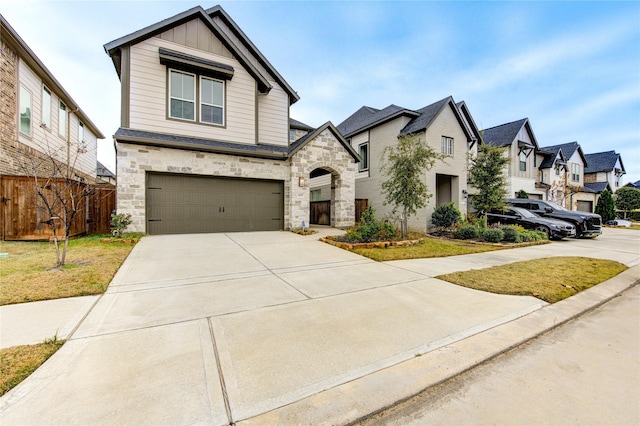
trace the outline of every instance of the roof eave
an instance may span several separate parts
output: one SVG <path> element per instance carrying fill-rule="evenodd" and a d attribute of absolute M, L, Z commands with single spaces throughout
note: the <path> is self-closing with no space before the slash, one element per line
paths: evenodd
<path fill-rule="evenodd" d="M 419 116 L 420 114 L 414 111 L 405 109 L 396 112 L 388 116 L 382 118 L 359 128 L 344 135 L 345 139 L 351 137 L 357 134 L 370 129 L 386 123 L 394 119 L 404 115 L 411 116 L 415 118 Z"/>

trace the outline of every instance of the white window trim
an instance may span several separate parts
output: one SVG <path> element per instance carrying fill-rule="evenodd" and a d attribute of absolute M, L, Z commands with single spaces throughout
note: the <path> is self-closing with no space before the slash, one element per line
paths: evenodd
<path fill-rule="evenodd" d="M 84 124 L 80 121 L 78 121 L 78 142 L 80 143 L 84 143 Z"/>
<path fill-rule="evenodd" d="M 28 137 L 32 137 L 33 133 L 33 96 L 30 90 L 26 87 L 20 83 L 19 92 L 18 112 L 17 117 L 18 131 L 23 135 Z M 23 105 L 24 100 L 22 94 L 23 91 L 29 95 L 29 103 L 28 107 L 29 113 L 29 126 L 28 133 L 25 133 L 22 128 L 21 113 Z"/>
<path fill-rule="evenodd" d="M 446 155 L 449 156 L 453 156 L 454 154 L 454 138 L 442 135 L 441 140 L 441 153 Z"/>
<path fill-rule="evenodd" d="M 226 90 L 226 85 L 224 80 L 217 79 L 201 75 L 199 75 L 199 85 L 197 94 L 200 98 L 198 104 L 199 111 L 198 112 L 199 123 L 213 126 L 224 127 L 226 123 L 226 112 L 225 108 Z M 205 103 L 202 99 L 202 80 L 205 79 L 221 83 L 222 85 L 222 105 L 220 105 Z M 202 105 L 217 107 L 222 109 L 222 123 L 213 123 L 202 120 Z"/>
<path fill-rule="evenodd" d="M 59 100 L 58 109 L 58 133 L 62 138 L 66 138 L 67 134 L 67 122 L 69 119 L 68 109 L 65 103 Z M 62 116 L 61 112 L 64 111 L 64 115 L 65 119 L 63 124 L 60 116 Z"/>
<path fill-rule="evenodd" d="M 169 68 L 168 77 L 167 109 L 167 116 L 171 119 L 190 122 L 196 122 L 196 118 L 198 117 L 197 105 L 198 95 L 198 89 L 197 85 L 198 77 L 196 74 L 176 69 Z M 173 72 L 186 75 L 190 75 L 194 77 L 193 90 L 194 88 L 194 100 L 184 98 L 174 97 L 171 94 L 171 73 Z M 194 109 L 194 118 L 190 119 L 181 117 L 176 117 L 171 115 L 171 100 L 173 99 L 188 102 L 192 102 Z"/>
<path fill-rule="evenodd" d="M 518 157 L 519 159 L 519 171 L 523 172 L 526 171 L 527 171 L 527 156 L 525 151 L 523 150 L 522 149 L 519 153 Z M 524 159 L 523 161 L 523 157 L 524 155 Z M 524 165 L 524 169 L 523 167 Z"/>

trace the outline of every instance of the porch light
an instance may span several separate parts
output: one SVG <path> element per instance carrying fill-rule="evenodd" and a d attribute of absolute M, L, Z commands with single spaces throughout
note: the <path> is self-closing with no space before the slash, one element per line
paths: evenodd
<path fill-rule="evenodd" d="M 305 185 L 305 181 L 304 177 L 300 176 L 302 177 L 299 177 L 299 185 L 300 187 L 304 187 Z"/>

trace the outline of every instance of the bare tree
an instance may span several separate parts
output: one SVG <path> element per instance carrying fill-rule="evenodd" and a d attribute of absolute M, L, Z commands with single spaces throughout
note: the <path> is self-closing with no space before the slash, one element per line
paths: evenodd
<path fill-rule="evenodd" d="M 35 188 L 34 201 L 37 209 L 41 211 L 45 217 L 44 222 L 50 227 L 56 251 L 57 262 L 56 266 L 61 268 L 65 263 L 69 239 L 75 217 L 84 208 L 91 189 L 77 172 L 76 165 L 80 157 L 87 152 L 86 144 L 82 142 L 74 143 L 68 142 L 64 145 L 57 147 L 51 146 L 45 132 L 45 146 L 40 146 L 40 150 L 24 155 L 18 164 L 25 176 L 29 177 Z"/>

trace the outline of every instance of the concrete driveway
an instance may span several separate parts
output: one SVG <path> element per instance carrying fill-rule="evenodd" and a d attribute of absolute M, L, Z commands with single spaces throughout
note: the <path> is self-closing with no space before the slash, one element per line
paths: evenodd
<path fill-rule="evenodd" d="M 3 425 L 47 423 L 52 424 L 226 424 L 248 420 L 260 423 L 258 416 L 365 377 L 375 382 L 375 373 L 532 312 L 547 305 L 535 298 L 497 295 L 466 289 L 432 278 L 443 272 L 488 266 L 527 258 L 592 252 L 599 241 L 567 241 L 543 246 L 442 259 L 378 263 L 317 241 L 318 235 L 305 237 L 286 232 L 207 234 L 144 237 L 131 253 L 107 290 L 60 351 L 17 388 L 0 399 L 0 419 Z M 637 264 L 639 250 L 626 248 L 611 255 Z"/>

